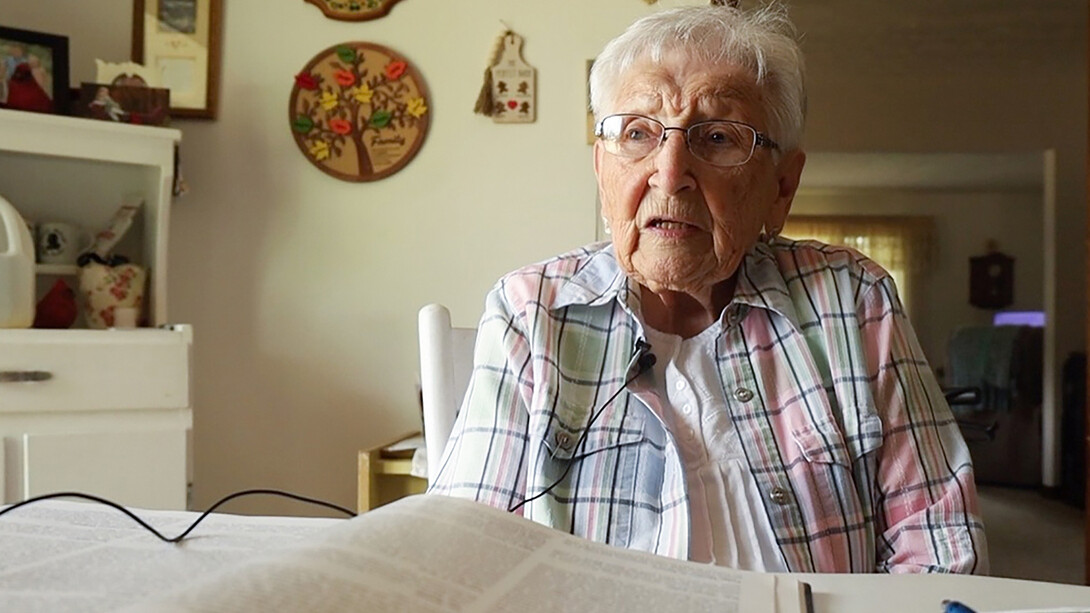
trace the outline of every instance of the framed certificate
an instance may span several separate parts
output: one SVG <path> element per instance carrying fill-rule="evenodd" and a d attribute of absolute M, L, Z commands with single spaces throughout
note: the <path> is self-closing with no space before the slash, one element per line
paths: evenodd
<path fill-rule="evenodd" d="M 220 65 L 222 0 L 134 0 L 133 41 L 132 57 L 134 61 L 160 71 L 163 77 L 162 86 L 170 89 L 170 112 L 172 117 L 207 119 L 215 119 L 218 96 L 219 70 Z"/>

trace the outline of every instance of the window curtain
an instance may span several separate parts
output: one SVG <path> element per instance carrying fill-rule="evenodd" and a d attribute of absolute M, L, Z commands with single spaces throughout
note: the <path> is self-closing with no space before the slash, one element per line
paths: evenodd
<path fill-rule="evenodd" d="M 934 218 L 922 216 L 871 216 L 793 215 L 788 217 L 781 234 L 792 239 L 814 239 L 828 244 L 848 246 L 861 252 L 889 271 L 897 286 L 903 303 L 909 312 L 913 311 L 913 299 L 917 299 L 918 290 L 924 281 L 934 259 Z"/>

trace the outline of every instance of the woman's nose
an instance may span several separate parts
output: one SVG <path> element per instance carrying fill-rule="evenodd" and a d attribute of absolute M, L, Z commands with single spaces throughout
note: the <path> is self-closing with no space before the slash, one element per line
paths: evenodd
<path fill-rule="evenodd" d="M 668 193 L 674 193 L 687 189 L 695 187 L 695 179 L 692 174 L 692 165 L 694 160 L 688 148 L 685 131 L 679 130 L 667 130 L 660 145 L 653 153 L 655 170 L 649 181 L 651 185 L 663 190 Z"/>

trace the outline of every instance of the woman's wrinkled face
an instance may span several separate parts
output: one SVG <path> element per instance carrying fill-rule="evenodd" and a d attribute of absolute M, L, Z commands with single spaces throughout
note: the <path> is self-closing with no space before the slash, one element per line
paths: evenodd
<path fill-rule="evenodd" d="M 620 264 L 629 276 L 656 293 L 667 290 L 698 294 L 731 277 L 766 225 L 771 229 L 782 227 L 805 159 L 801 151 L 786 152 L 777 165 L 769 148 L 758 147 L 749 161 L 739 167 L 715 167 L 696 158 L 688 151 L 683 133 L 672 129 L 662 145 L 640 160 L 621 157 L 605 151 L 600 141 L 595 144 L 595 166 L 602 208 Z M 653 117 L 668 127 L 687 127 L 702 120 L 723 119 L 746 122 L 767 135 L 767 120 L 762 93 L 752 76 L 743 68 L 712 66 L 675 53 L 654 64 L 646 59 L 633 65 L 623 77 L 605 114 L 630 113 Z"/>

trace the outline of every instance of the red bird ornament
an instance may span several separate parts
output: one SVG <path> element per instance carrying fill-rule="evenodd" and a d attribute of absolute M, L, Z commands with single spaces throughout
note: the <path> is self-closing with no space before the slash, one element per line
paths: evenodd
<path fill-rule="evenodd" d="M 52 100 L 34 77 L 28 64 L 24 62 L 17 66 L 8 83 L 8 90 L 7 108 L 28 111 L 50 113 L 53 108 Z"/>
<path fill-rule="evenodd" d="M 37 303 L 35 318 L 33 324 L 33 328 L 66 329 L 71 327 L 77 318 L 78 310 L 75 293 L 63 280 L 58 279 L 46 295 Z"/>

